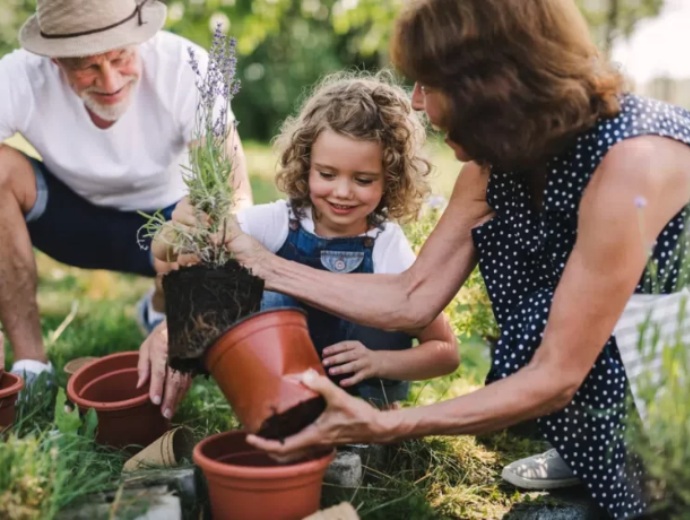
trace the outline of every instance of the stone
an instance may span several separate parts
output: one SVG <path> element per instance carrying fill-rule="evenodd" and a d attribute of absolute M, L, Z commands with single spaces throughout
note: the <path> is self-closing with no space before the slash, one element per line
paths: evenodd
<path fill-rule="evenodd" d="M 341 502 L 340 504 L 315 512 L 302 520 L 359 520 L 359 516 L 353 506 L 348 502 Z"/>
<path fill-rule="evenodd" d="M 361 458 L 357 453 L 346 451 L 337 451 L 336 456 L 327 469 L 324 478 L 324 483 L 344 487 L 357 487 L 361 485 L 363 475 Z"/>
<path fill-rule="evenodd" d="M 378 444 L 349 444 L 342 446 L 341 450 L 356 453 L 360 457 L 362 465 L 365 469 L 371 469 L 379 471 L 383 470 L 387 462 L 388 462 L 390 446 Z"/>
<path fill-rule="evenodd" d="M 178 495 L 185 506 L 197 503 L 197 488 L 195 472 L 195 467 L 188 467 L 169 469 L 145 469 L 136 471 L 125 475 L 124 486 L 127 488 L 142 488 L 154 486 L 165 486 Z"/>
<path fill-rule="evenodd" d="M 518 504 L 504 516 L 504 520 L 599 520 L 608 518 L 604 511 L 591 499 L 586 489 L 582 486 L 550 491 L 541 495 L 547 500 L 531 504 Z"/>
<path fill-rule="evenodd" d="M 182 513 L 179 498 L 171 493 L 166 486 L 155 486 L 150 488 L 140 489 L 123 489 L 108 493 L 101 493 L 89 496 L 81 504 L 62 511 L 56 516 L 56 520 L 91 520 L 98 518 L 146 520 L 182 520 Z"/>

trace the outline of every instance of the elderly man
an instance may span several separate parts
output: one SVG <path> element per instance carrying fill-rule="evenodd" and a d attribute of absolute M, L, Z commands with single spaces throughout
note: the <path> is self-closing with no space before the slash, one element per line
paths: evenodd
<path fill-rule="evenodd" d="M 33 159 L 6 145 L 0 145 L 0 322 L 14 350 L 13 372 L 23 373 L 29 384 L 40 372 L 53 371 L 44 351 L 36 299 L 37 275 L 32 246 L 65 264 L 92 269 L 106 269 L 154 277 L 170 267 L 153 261 L 149 251 L 140 247 L 137 233 L 144 221 L 137 211 L 161 211 L 168 219 L 175 205 L 186 193 L 181 170 L 192 142 L 197 96 L 194 73 L 186 60 L 191 46 L 204 67 L 208 55 L 189 41 L 162 31 L 167 9 L 158 0 L 68 0 L 39 0 L 36 14 L 28 19 L 19 33 L 22 48 L 0 59 L 0 143 L 18 131 L 35 147 L 43 161 Z M 239 137 L 228 138 L 227 149 L 234 155 L 234 181 L 239 204 L 251 203 L 251 194 Z M 149 330 L 162 318 L 163 296 L 159 282 L 138 305 L 138 320 Z"/>

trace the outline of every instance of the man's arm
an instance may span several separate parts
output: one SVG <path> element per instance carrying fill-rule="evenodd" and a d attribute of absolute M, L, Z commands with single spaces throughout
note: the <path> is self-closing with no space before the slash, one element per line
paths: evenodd
<path fill-rule="evenodd" d="M 247 168 L 247 163 L 246 158 L 238 131 L 234 128 L 230 133 L 226 142 L 226 150 L 228 157 L 232 157 L 232 180 L 234 192 L 234 212 L 253 205 L 253 196 Z"/>

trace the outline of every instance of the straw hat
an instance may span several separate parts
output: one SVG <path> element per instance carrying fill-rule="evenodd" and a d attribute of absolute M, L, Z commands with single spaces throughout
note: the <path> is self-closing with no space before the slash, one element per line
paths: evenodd
<path fill-rule="evenodd" d="M 162 28 L 166 18 L 166 6 L 157 0 L 38 0 L 36 13 L 28 19 L 21 29 L 19 35 L 19 40 L 23 48 L 33 53 L 50 57 L 80 57 L 98 54 L 146 41 Z"/>

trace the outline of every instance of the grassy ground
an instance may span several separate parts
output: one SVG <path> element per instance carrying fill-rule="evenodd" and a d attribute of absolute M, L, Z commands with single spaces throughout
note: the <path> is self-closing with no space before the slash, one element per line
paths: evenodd
<path fill-rule="evenodd" d="M 535 499 L 536 495 L 520 494 L 501 484 L 499 475 L 502 465 L 541 447 L 502 433 L 478 439 L 472 437 L 432 438 L 404 443 L 393 459 L 394 470 L 372 474 L 365 485 L 357 489 L 328 490 L 329 502 L 345 498 L 354 504 L 363 518 L 434 518 L 491 519 L 503 517 L 514 505 Z M 93 445 L 86 427 L 63 414 L 61 401 L 55 407 L 54 392 L 33 396 L 33 401 L 22 407 L 19 424 L 5 442 L 0 444 L 0 519 L 49 518 L 84 495 L 99 490 L 117 488 L 120 484 L 119 472 L 124 459 L 121 454 L 106 452 Z M 57 370 L 59 388 L 67 383 L 61 367 L 74 357 L 138 349 L 142 338 L 134 322 L 134 304 L 150 285 L 149 280 L 101 271 L 84 271 L 59 264 L 39 254 L 39 299 L 43 329 L 49 356 Z M 491 335 L 494 327 L 484 298 L 480 279 L 475 277 L 448 309 L 457 332 L 462 338 L 462 365 L 455 374 L 413 386 L 410 404 L 425 404 L 463 394 L 480 385 L 488 367 L 487 348 L 481 338 Z M 232 412 L 213 381 L 198 378 L 173 421 L 191 426 L 199 437 L 238 426 Z M 274 200 L 277 195 L 272 183 L 275 158 L 265 146 L 249 143 L 247 148 L 256 202 Z M 436 193 L 448 195 L 458 168 L 457 163 L 435 143 L 429 148 L 439 169 L 433 181 Z M 433 215 L 408 230 L 412 241 L 418 246 L 432 227 Z"/>

